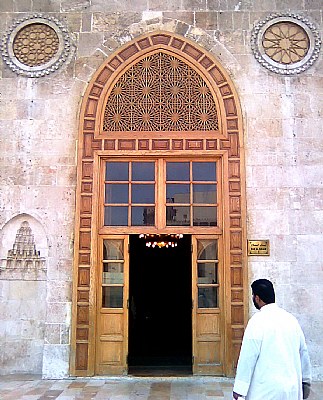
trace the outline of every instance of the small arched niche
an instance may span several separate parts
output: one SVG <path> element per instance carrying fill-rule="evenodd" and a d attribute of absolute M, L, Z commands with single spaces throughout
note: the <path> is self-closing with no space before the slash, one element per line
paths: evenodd
<path fill-rule="evenodd" d="M 1 231 L 0 241 L 1 279 L 34 280 L 46 280 L 46 262 L 48 255 L 48 245 L 46 235 L 42 224 L 35 218 L 28 214 L 23 213 L 14 217 L 5 224 Z"/>

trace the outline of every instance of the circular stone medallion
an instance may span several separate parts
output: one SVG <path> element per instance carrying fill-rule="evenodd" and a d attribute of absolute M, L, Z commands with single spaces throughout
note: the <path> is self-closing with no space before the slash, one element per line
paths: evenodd
<path fill-rule="evenodd" d="M 273 14 L 256 24 L 252 32 L 251 41 L 251 46 L 256 59 L 262 65 L 273 72 L 285 75 L 290 75 L 302 72 L 309 68 L 319 56 L 321 41 L 318 31 L 309 20 L 301 16 L 290 13 L 284 14 Z"/>
<path fill-rule="evenodd" d="M 73 52 L 73 48 L 67 30 L 60 21 L 52 17 L 48 17 L 36 14 L 16 21 L 4 37 L 2 43 L 2 56 L 7 65 L 16 73 L 30 77 L 38 77 L 47 75 L 55 71 L 66 62 L 70 60 Z"/>

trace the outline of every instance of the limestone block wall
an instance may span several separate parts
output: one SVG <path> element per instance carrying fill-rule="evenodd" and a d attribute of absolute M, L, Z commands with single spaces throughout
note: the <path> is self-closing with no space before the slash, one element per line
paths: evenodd
<path fill-rule="evenodd" d="M 19 289 L 23 281 L 8 281 L 0 271 L 1 299 L 7 310 L 16 302 L 42 301 L 46 308 L 35 315 L 34 347 L 24 350 L 21 345 L 2 373 L 21 371 L 42 373 L 44 377 L 63 377 L 69 374 L 73 241 L 78 118 L 82 96 L 90 79 L 103 60 L 125 43 L 147 31 L 162 30 L 174 32 L 188 37 L 216 56 L 230 74 L 240 97 L 245 128 L 245 153 L 248 239 L 270 239 L 270 257 L 250 256 L 248 261 L 249 281 L 262 277 L 271 278 L 275 283 L 278 303 L 298 317 L 308 341 L 315 379 L 323 379 L 322 305 L 323 278 L 322 193 L 323 179 L 322 98 L 323 84 L 321 55 L 308 70 L 292 76 L 284 76 L 264 68 L 255 58 L 250 45 L 253 26 L 270 14 L 292 12 L 310 19 L 317 27 L 322 38 L 322 6 L 319 0 L 260 1 L 256 0 L 204 0 L 160 3 L 156 0 L 121 2 L 102 0 L 2 0 L 0 4 L 0 34 L 5 35 L 15 19 L 37 14 L 62 20 L 70 35 L 71 45 L 75 50 L 70 58 L 55 71 L 40 77 L 18 76 L 1 58 L 0 63 L 0 230 L 15 216 L 29 214 L 43 225 L 48 245 L 45 280 L 28 282 L 38 297 L 28 300 L 29 294 Z M 8 316 L 1 325 L 0 335 L 4 337 L 9 330 L 18 343 L 28 329 Z M 34 353 L 43 354 L 32 360 L 24 355 Z M 250 314 L 254 311 L 250 303 Z"/>

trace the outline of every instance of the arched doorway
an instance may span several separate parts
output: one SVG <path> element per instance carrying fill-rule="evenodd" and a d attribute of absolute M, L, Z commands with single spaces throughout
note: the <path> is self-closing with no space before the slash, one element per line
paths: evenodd
<path fill-rule="evenodd" d="M 232 375 L 242 337 L 245 318 L 244 280 L 246 273 L 244 262 L 245 251 L 244 176 L 242 160 L 242 124 L 238 98 L 229 76 L 212 56 L 194 43 L 177 35 L 164 32 L 154 32 L 136 39 L 120 49 L 104 63 L 89 84 L 82 106 L 79 142 L 78 177 L 73 314 L 73 325 L 71 370 L 74 375 L 123 374 L 128 372 L 129 330 L 134 322 L 131 318 L 131 273 L 129 267 L 135 270 L 131 246 L 133 235 L 183 235 L 189 237 L 191 293 L 191 367 L 194 374 Z M 164 248 L 159 251 L 172 251 Z"/>

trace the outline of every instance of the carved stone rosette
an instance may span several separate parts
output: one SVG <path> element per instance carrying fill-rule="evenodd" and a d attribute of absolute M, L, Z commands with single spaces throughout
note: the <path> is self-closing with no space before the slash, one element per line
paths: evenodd
<path fill-rule="evenodd" d="M 285 75 L 293 75 L 303 72 L 313 65 L 320 53 L 321 42 L 320 35 L 313 23 L 303 16 L 292 13 L 276 13 L 269 16 L 255 25 L 252 31 L 251 38 L 251 47 L 256 60 L 267 69 L 275 73 Z"/>
<path fill-rule="evenodd" d="M 8 66 L 17 74 L 29 77 L 41 77 L 56 71 L 65 63 L 69 62 L 74 52 L 74 47 L 67 29 L 60 21 L 53 17 L 40 14 L 34 14 L 34 15 L 19 19 L 14 22 L 2 39 L 2 48 L 1 50 L 3 59 Z"/>

